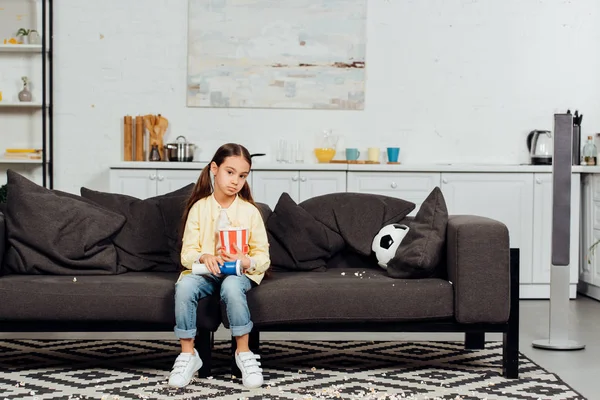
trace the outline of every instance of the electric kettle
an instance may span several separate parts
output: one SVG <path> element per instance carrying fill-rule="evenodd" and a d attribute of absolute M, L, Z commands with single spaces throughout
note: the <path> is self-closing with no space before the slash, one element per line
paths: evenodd
<path fill-rule="evenodd" d="M 553 139 L 551 131 L 539 130 L 534 130 L 529 133 L 527 137 L 527 145 L 531 160 L 531 164 L 536 165 L 552 165 L 553 149 Z"/>

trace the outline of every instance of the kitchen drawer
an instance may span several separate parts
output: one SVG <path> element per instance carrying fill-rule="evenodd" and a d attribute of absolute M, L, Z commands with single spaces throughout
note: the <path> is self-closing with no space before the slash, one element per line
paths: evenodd
<path fill-rule="evenodd" d="M 353 192 L 377 194 L 393 197 L 401 198 L 416 204 L 416 209 L 409 215 L 414 215 L 422 203 L 429 194 L 436 186 L 440 186 L 440 173 L 384 172 L 348 172 L 347 189 L 348 192 Z"/>

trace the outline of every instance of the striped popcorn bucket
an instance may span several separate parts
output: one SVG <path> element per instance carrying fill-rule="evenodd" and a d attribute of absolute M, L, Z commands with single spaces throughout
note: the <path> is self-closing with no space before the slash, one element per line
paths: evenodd
<path fill-rule="evenodd" d="M 249 240 L 249 230 L 246 228 L 239 228 L 229 228 L 225 230 L 220 230 L 219 235 L 220 233 L 221 248 L 222 250 L 231 254 L 237 254 L 234 245 L 235 245 L 241 250 L 243 254 L 248 254 L 249 250 L 248 242 Z"/>

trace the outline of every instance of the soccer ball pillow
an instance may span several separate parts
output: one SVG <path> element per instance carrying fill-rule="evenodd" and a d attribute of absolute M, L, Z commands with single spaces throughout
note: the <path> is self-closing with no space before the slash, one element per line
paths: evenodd
<path fill-rule="evenodd" d="M 372 244 L 372 249 L 375 254 L 378 261 L 378 265 L 387 270 L 387 264 L 391 259 L 395 257 L 396 251 L 409 230 L 409 226 L 402 224 L 391 224 L 383 227 L 380 230 L 374 238 Z"/>

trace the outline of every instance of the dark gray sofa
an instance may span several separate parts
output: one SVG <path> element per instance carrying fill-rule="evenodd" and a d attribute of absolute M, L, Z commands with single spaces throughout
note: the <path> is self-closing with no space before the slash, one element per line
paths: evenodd
<path fill-rule="evenodd" d="M 484 332 L 504 332 L 503 375 L 516 379 L 518 371 L 518 249 L 510 249 L 507 227 L 496 220 L 474 216 L 450 216 L 443 228 L 443 255 L 436 274 L 428 277 L 405 279 L 392 278 L 389 273 L 373 264 L 372 257 L 358 254 L 347 246 L 342 249 L 330 229 L 292 227 L 282 235 L 277 236 L 278 229 L 286 228 L 281 210 L 260 206 L 270 236 L 273 271 L 260 285 L 247 293 L 254 327 L 251 337 L 251 346 L 256 349 L 259 344 L 259 334 L 264 331 L 465 332 L 465 347 L 474 349 L 484 347 Z M 177 268 L 158 268 L 136 271 L 133 260 L 125 272 L 72 274 L 17 273 L 7 267 L 6 256 L 16 257 L 17 251 L 7 249 L 8 236 L 15 243 L 14 234 L 8 231 L 5 217 L 0 211 L 0 332 L 172 331 L 174 323 L 174 284 L 178 275 Z M 228 328 L 227 317 L 216 296 L 198 303 L 198 334 L 196 345 L 204 363 L 201 376 L 210 375 L 212 344 L 215 332 L 222 322 Z M 141 205 L 130 198 L 97 192 L 84 194 L 114 211 L 122 205 L 110 202 L 132 201 L 120 211 L 126 215 Z M 168 198 L 151 199 L 142 205 L 164 204 L 169 207 L 158 208 L 164 220 L 172 213 L 180 216 L 182 211 L 176 207 L 187 194 L 178 193 Z M 353 231 L 366 224 L 381 225 L 373 211 L 369 220 L 356 219 L 350 226 Z M 172 263 L 176 264 L 176 233 L 165 232 L 169 244 Z M 360 249 L 364 240 L 342 232 L 346 242 Z M 323 239 L 329 245 L 312 248 L 305 237 Z M 18 204 L 26 211 L 28 202 L 36 202 L 29 186 L 27 196 Z M 297 209 L 289 214 L 293 218 L 307 218 L 300 213 L 310 209 L 309 204 L 303 210 Z M 290 250 L 288 243 L 303 243 Z M 297 254 L 314 254 L 305 260 Z M 122 251 L 128 246 L 121 243 L 116 249 Z M 327 219 L 329 211 L 319 206 Z M 381 218 L 388 219 L 389 215 L 382 211 Z M 365 197 L 356 196 L 363 205 Z M 330 259 L 323 255 L 334 251 Z M 115 244 L 124 239 L 114 238 Z M 123 253 L 119 260 L 128 258 Z"/>

